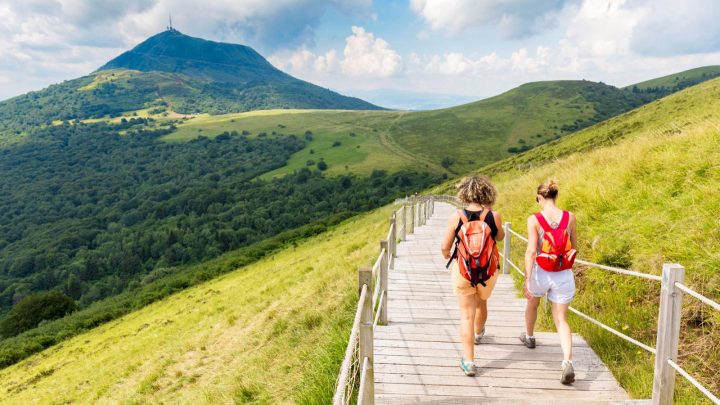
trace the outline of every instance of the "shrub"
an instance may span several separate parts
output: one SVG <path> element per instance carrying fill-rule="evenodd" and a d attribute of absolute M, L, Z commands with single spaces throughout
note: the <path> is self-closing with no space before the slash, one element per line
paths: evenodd
<path fill-rule="evenodd" d="M 325 161 L 321 161 L 317 163 L 317 168 L 322 171 L 323 171 L 327 170 L 328 166 L 326 162 Z"/>
<path fill-rule="evenodd" d="M 50 291 L 48 292 L 38 293 L 29 295 L 18 302 L 11 310 L 6 317 L 0 324 L 0 334 L 4 337 L 10 337 L 35 327 L 41 322 L 60 318 L 77 309 L 77 304 L 73 299 L 58 291 Z"/>

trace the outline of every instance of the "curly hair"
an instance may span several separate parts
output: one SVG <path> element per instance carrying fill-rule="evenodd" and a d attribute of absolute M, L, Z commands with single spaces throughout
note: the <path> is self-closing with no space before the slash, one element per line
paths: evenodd
<path fill-rule="evenodd" d="M 539 185 L 537 189 L 537 194 L 541 196 L 546 199 L 556 199 L 558 195 L 559 191 L 559 187 L 557 181 L 550 179 L 545 182 Z"/>
<path fill-rule="evenodd" d="M 497 197 L 497 193 L 496 189 L 488 177 L 480 175 L 464 177 L 456 186 L 458 198 L 466 204 L 474 203 L 486 206 L 492 206 L 495 202 Z"/>

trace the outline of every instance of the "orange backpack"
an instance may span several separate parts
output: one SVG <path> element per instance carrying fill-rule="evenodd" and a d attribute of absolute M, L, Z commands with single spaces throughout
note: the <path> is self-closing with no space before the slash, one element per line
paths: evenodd
<path fill-rule="evenodd" d="M 491 233 L 491 229 L 485 221 L 486 216 L 492 211 L 483 209 L 478 220 L 469 220 L 466 209 L 459 211 L 460 221 L 456 230 L 455 247 L 446 267 L 449 267 L 453 259 L 457 259 L 459 271 L 463 277 L 470 281 L 473 288 L 478 284 L 486 286 L 485 282 L 494 275 L 498 268 L 499 256 L 497 246 Z"/>
<path fill-rule="evenodd" d="M 572 268 L 576 255 L 576 251 L 573 247 L 567 228 L 569 224 L 569 212 L 563 211 L 562 217 L 559 226 L 553 229 L 541 213 L 536 213 L 535 215 L 544 232 L 540 250 L 536 256 L 536 263 L 543 269 L 550 272 L 558 272 Z"/>

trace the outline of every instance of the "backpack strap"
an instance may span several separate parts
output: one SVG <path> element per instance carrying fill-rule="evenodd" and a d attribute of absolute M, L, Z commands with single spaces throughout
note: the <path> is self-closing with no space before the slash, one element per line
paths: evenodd
<path fill-rule="evenodd" d="M 541 226 L 545 233 L 548 233 L 552 231 L 552 229 L 549 224 L 545 218 L 540 212 L 537 212 L 534 214 L 540 226 Z M 563 217 L 564 219 L 564 215 L 563 213 Z"/>
<path fill-rule="evenodd" d="M 567 229 L 567 228 L 569 224 L 569 212 L 567 211 L 563 211 L 562 216 L 558 229 L 563 229 L 563 230 Z"/>
<path fill-rule="evenodd" d="M 446 264 L 446 268 L 449 268 L 452 262 L 456 258 L 457 254 L 459 239 L 458 234 L 464 224 L 467 224 L 469 221 L 466 214 L 464 209 L 462 210 L 458 210 L 459 219 L 458 224 L 455 230 L 454 235 L 455 235 L 454 242 L 454 247 L 449 259 Z"/>

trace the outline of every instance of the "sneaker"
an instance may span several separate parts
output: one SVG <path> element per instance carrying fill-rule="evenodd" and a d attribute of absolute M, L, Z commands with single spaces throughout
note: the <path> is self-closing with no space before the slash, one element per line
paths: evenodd
<path fill-rule="evenodd" d="M 482 330 L 479 334 L 475 334 L 474 344 L 477 345 L 478 345 L 482 342 L 481 341 L 485 334 L 485 328 L 484 326 Z"/>
<path fill-rule="evenodd" d="M 536 347 L 535 337 L 530 337 L 528 338 L 526 333 L 524 331 L 520 336 L 519 338 L 522 343 L 528 348 L 533 349 Z"/>
<path fill-rule="evenodd" d="M 563 361 L 562 372 L 561 379 L 560 380 L 562 384 L 567 385 L 572 384 L 575 380 L 575 375 L 573 365 L 571 361 Z"/>
<path fill-rule="evenodd" d="M 466 376 L 475 376 L 476 372 L 476 367 L 474 363 L 474 362 L 467 361 L 463 358 L 461 358 L 460 366 Z"/>

